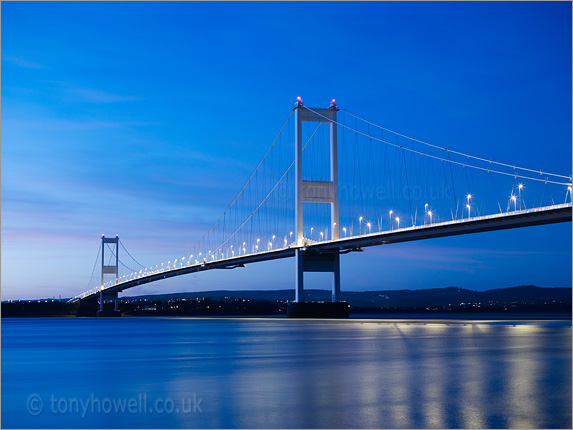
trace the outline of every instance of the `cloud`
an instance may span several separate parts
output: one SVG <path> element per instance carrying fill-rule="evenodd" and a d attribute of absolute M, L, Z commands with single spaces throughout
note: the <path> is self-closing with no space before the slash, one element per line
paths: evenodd
<path fill-rule="evenodd" d="M 144 127 L 162 125 L 157 122 L 133 121 L 109 121 L 87 120 L 79 120 L 59 119 L 56 118 L 52 119 L 9 119 L 2 121 L 15 130 L 21 129 L 28 130 L 30 129 L 54 132 L 54 131 L 87 130 L 120 129 L 130 127 Z"/>
<path fill-rule="evenodd" d="M 94 103 L 114 103 L 134 101 L 141 100 L 140 97 L 116 94 L 104 91 L 85 88 L 71 88 L 67 91 L 74 97 L 76 97 L 84 101 Z"/>
<path fill-rule="evenodd" d="M 3 56 L 1 60 L 9 62 L 21 68 L 32 69 L 45 69 L 45 67 L 39 64 L 25 59 L 20 56 Z"/>

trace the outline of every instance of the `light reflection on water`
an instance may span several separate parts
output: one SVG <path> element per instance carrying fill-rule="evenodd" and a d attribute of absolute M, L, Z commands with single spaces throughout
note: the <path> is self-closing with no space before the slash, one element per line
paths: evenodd
<path fill-rule="evenodd" d="M 174 427 L 229 428 L 238 427 L 267 428 L 571 428 L 571 321 L 353 320 L 335 320 L 135 318 L 103 319 L 78 318 L 2 319 L 2 427 L 99 427 L 127 428 Z M 181 408 L 183 399 L 201 398 L 200 411 L 104 412 L 96 410 L 63 412 L 54 401 L 91 400 L 139 398 L 143 394 L 152 408 L 154 401 L 171 399 L 175 408 Z M 28 410 L 30 395 L 36 395 L 43 401 L 43 410 L 36 416 Z"/>

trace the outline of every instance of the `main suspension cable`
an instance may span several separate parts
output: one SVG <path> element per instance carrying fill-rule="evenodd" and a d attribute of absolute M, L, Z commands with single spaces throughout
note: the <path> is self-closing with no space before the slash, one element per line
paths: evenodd
<path fill-rule="evenodd" d="M 520 178 L 530 180 L 541 182 L 545 182 L 558 185 L 563 185 L 567 186 L 572 184 L 562 182 L 550 181 L 547 179 L 533 178 L 528 176 L 520 175 L 516 173 L 509 173 L 477 166 L 456 161 L 449 159 L 447 160 L 442 157 L 436 156 L 401 145 L 384 140 L 355 129 L 351 127 L 333 120 L 303 105 L 304 108 L 317 115 L 328 120 L 328 121 L 341 126 L 361 135 L 365 136 L 394 147 L 435 159 L 444 161 L 462 166 L 465 166 L 484 171 L 488 171 L 516 178 Z M 571 178 L 559 175 L 551 175 L 569 179 Z M 545 172 L 533 171 L 539 173 L 546 174 Z M 517 169 L 514 166 L 506 165 L 508 166 Z M 455 152 L 446 149 L 446 151 Z M 490 160 L 483 160 L 488 162 Z M 491 163 L 495 163 L 492 160 Z"/>
<path fill-rule="evenodd" d="M 564 179 L 572 179 L 568 176 L 567 176 L 545 172 L 538 170 L 521 167 L 478 157 L 456 151 L 433 144 L 417 139 L 413 138 L 378 125 L 372 122 L 345 110 L 341 109 L 344 112 L 360 120 L 380 129 L 404 138 L 444 151 L 447 151 L 457 155 L 470 158 L 488 163 L 525 171 L 556 177 Z"/>
<path fill-rule="evenodd" d="M 147 267 L 137 261 L 129 252 L 121 240 L 119 240 L 119 242 L 121 245 L 123 249 L 132 260 L 138 265 L 144 269 Z"/>

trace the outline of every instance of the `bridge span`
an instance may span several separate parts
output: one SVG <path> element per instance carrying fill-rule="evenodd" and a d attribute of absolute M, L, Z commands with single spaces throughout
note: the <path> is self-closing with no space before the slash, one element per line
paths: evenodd
<path fill-rule="evenodd" d="M 379 232 L 344 238 L 319 242 L 304 239 L 302 247 L 294 245 L 283 248 L 267 251 L 263 251 L 245 255 L 208 261 L 167 270 L 163 269 L 121 282 L 106 288 L 95 289 L 73 298 L 71 302 L 86 299 L 97 299 L 102 295 L 110 298 L 117 297 L 118 293 L 134 287 L 165 279 L 197 272 L 216 269 L 235 269 L 253 263 L 293 257 L 300 251 L 312 259 L 312 255 L 338 255 L 350 252 L 359 251 L 366 247 L 476 233 L 572 221 L 573 211 L 571 203 L 566 203 L 538 208 L 497 214 L 431 224 L 407 227 L 383 232 Z"/>

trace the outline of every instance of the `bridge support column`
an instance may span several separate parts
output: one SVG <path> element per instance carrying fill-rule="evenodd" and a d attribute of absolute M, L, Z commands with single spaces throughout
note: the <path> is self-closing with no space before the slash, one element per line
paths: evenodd
<path fill-rule="evenodd" d="M 101 317 L 120 316 L 121 314 L 118 309 L 118 293 L 106 293 L 105 291 L 101 291 L 100 294 L 100 300 L 99 298 L 100 303 L 99 310 L 97 316 Z M 114 301 L 114 310 L 109 309 L 107 311 L 104 306 L 106 301 Z"/>
<path fill-rule="evenodd" d="M 332 296 L 332 302 L 340 302 L 340 254 L 336 253 L 334 258 L 333 265 L 333 275 Z"/>
<path fill-rule="evenodd" d="M 295 295 L 295 302 L 304 302 L 304 272 L 317 272 L 332 273 L 332 302 L 336 302 L 340 300 L 340 256 L 338 252 L 326 253 L 322 253 L 299 249 L 295 249 L 296 271 L 296 277 L 295 282 L 296 286 Z"/>
<path fill-rule="evenodd" d="M 349 308 L 347 303 L 340 301 L 340 256 L 338 252 L 328 253 L 321 253 L 299 249 L 295 250 L 296 270 L 296 280 L 295 301 L 287 304 L 287 316 L 309 318 L 313 317 L 330 318 L 344 318 L 349 316 Z M 333 281 L 332 288 L 332 302 L 306 302 L 304 299 L 304 281 L 303 283 L 304 272 L 331 272 Z"/>
<path fill-rule="evenodd" d="M 295 272 L 296 276 L 295 281 L 295 302 L 304 302 L 304 274 L 303 251 L 300 249 L 295 249 L 295 266 L 296 264 Z"/>

